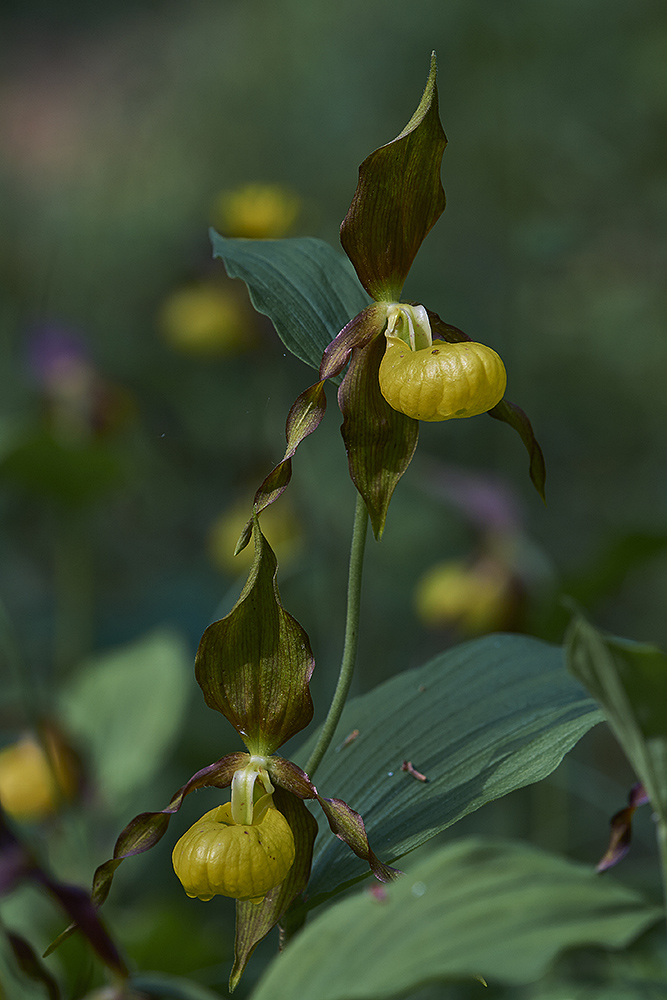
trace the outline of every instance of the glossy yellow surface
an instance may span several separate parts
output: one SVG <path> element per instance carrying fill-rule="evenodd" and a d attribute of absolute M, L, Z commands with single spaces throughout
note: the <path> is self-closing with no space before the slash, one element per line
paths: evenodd
<path fill-rule="evenodd" d="M 468 417 L 483 413 L 495 406 L 503 397 L 506 385 L 506 374 L 504 364 L 497 353 L 487 346 L 473 342 L 451 344 L 435 340 L 430 347 L 414 351 L 399 338 L 387 337 L 387 348 L 379 369 L 380 388 L 384 397 L 393 408 L 415 419 L 426 421 L 435 421 Z"/>
<path fill-rule="evenodd" d="M 258 903 L 272 889 L 284 880 L 294 861 L 295 851 L 293 834 L 284 816 L 271 805 L 266 809 L 258 822 L 251 825 L 240 825 L 233 822 L 230 802 L 209 811 L 184 834 L 175 846 L 172 857 L 174 870 L 188 896 L 207 901 L 217 894 Z"/>

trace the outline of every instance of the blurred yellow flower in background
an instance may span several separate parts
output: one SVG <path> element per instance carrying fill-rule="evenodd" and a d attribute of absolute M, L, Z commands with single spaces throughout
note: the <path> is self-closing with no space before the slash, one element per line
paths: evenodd
<path fill-rule="evenodd" d="M 157 318 L 158 328 L 166 341 L 177 350 L 197 356 L 210 357 L 239 353 L 255 345 L 255 326 L 250 313 L 236 289 L 228 289 L 212 284 L 201 283 L 175 290 L 163 303 Z"/>
<path fill-rule="evenodd" d="M 235 547 L 243 529 L 248 520 L 248 512 L 253 508 L 250 502 L 244 501 L 228 508 L 219 515 L 210 527 L 208 538 L 208 551 L 212 562 L 220 569 L 232 575 L 247 573 L 253 560 L 253 545 L 246 546 L 238 555 L 234 556 Z M 266 508 L 261 515 L 261 529 L 269 540 L 279 562 L 283 568 L 299 551 L 302 541 L 301 529 L 296 516 L 291 507 L 283 499 L 282 503 Z"/>
<path fill-rule="evenodd" d="M 215 202 L 213 212 L 213 224 L 227 236 L 254 239 L 278 239 L 286 235 L 291 229 L 299 213 L 301 206 L 300 200 L 294 192 L 277 184 L 251 183 L 233 190 L 221 192 Z"/>
<path fill-rule="evenodd" d="M 500 562 L 487 556 L 471 564 L 458 560 L 444 561 L 433 566 L 422 576 L 415 590 L 415 610 L 422 623 L 429 627 L 454 627 L 464 634 L 473 635 L 492 631 L 504 627 L 512 615 L 515 603 L 513 580 L 510 571 Z"/>
<path fill-rule="evenodd" d="M 44 745 L 33 735 L 29 734 L 0 751 L 0 803 L 7 814 L 19 821 L 38 821 L 55 813 L 62 804 L 74 798 L 78 787 L 78 770 L 72 751 L 64 745 L 61 738 L 50 728 L 43 733 Z"/>

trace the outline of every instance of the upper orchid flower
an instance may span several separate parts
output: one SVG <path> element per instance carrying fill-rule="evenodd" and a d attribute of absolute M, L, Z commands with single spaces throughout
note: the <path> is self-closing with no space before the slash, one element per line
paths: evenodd
<path fill-rule="evenodd" d="M 373 300 L 342 328 L 325 349 L 319 368 L 319 380 L 298 398 L 288 414 L 286 455 L 265 480 L 254 498 L 257 513 L 273 502 L 287 486 L 291 475 L 291 460 L 300 442 L 317 427 L 325 411 L 324 382 L 343 375 L 337 397 L 343 416 L 342 430 L 352 479 L 366 505 L 376 538 L 381 536 L 393 490 L 410 463 L 416 447 L 420 420 L 434 421 L 473 416 L 486 412 L 516 428 L 530 454 L 530 475 L 540 495 L 544 496 L 545 462 L 527 417 L 519 408 L 505 400 L 506 374 L 503 362 L 492 348 L 476 342 L 421 304 L 400 301 L 403 286 L 418 249 L 446 206 L 440 175 L 441 160 L 447 140 L 439 119 L 435 55 L 420 105 L 402 132 L 392 141 L 371 153 L 360 166 L 357 189 L 341 228 L 341 243 L 364 289 Z M 261 270 L 274 253 L 283 273 L 287 252 L 299 268 L 300 312 L 312 307 L 311 331 L 335 305 L 333 280 L 316 256 L 325 257 L 326 245 L 314 240 L 280 241 L 254 250 L 243 241 L 230 241 L 213 234 L 215 253 L 224 258 L 229 275 L 245 277 L 256 307 L 271 316 L 288 347 L 303 358 L 308 352 L 289 330 L 303 321 L 297 316 L 284 323 L 288 305 L 271 285 L 271 269 Z M 237 548 L 248 543 L 251 527 L 250 520 Z M 294 250 L 282 250 L 280 245 L 294 244 Z"/>

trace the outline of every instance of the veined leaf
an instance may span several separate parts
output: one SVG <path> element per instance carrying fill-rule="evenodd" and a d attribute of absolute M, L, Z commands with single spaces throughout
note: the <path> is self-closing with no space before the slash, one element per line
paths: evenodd
<path fill-rule="evenodd" d="M 586 687 L 601 706 L 605 716 L 645 788 L 653 807 L 663 824 L 667 824 L 667 655 L 654 646 L 629 641 L 602 634 L 580 616 L 573 621 L 567 636 L 568 657 L 571 671 Z"/>
<path fill-rule="evenodd" d="M 363 816 L 370 845 L 382 861 L 390 864 L 484 804 L 549 775 L 572 747 L 602 716 L 595 704 L 565 670 L 562 648 L 521 635 L 493 635 L 459 645 L 420 668 L 402 673 L 346 705 L 334 742 L 340 747 L 329 751 L 316 775 L 319 794 L 341 798 Z M 342 844 L 323 833 L 317 841 L 306 906 L 313 906 L 343 886 L 364 876 L 364 869 Z M 406 760 L 429 779 L 424 783 L 400 768 Z M 296 758 L 302 765 L 314 747 L 315 736 Z M 341 745 L 346 736 L 358 730 L 358 736 L 346 746 Z"/>
<path fill-rule="evenodd" d="M 524 844 L 468 837 L 438 849 L 410 868 L 406 876 L 387 886 L 360 893 L 327 909 L 298 935 L 259 983 L 252 1000 L 292 1000 L 293 996 L 319 1000 L 383 1000 L 435 980 L 470 980 L 480 976 L 490 982 L 517 985 L 537 979 L 561 950 L 582 945 L 623 946 L 662 916 L 662 909 L 645 901 L 639 894 L 608 879 L 601 880 L 591 869 Z"/>
<path fill-rule="evenodd" d="M 348 322 L 368 305 L 368 299 L 360 285 L 348 260 L 325 242 L 315 238 L 300 238 L 277 240 L 226 239 L 211 229 L 213 256 L 222 259 L 228 275 L 233 278 L 241 278 L 247 285 L 254 308 L 269 317 L 284 345 L 298 358 L 318 370 L 324 349 Z"/>

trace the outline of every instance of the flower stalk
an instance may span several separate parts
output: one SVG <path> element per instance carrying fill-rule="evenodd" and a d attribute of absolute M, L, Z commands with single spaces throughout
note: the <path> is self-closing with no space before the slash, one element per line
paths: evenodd
<path fill-rule="evenodd" d="M 358 644 L 363 564 L 368 523 L 368 513 L 361 495 L 357 494 L 351 546 L 348 580 L 346 621 L 344 646 L 339 675 L 334 695 L 317 743 L 306 765 L 306 771 L 312 778 L 332 741 L 350 689 L 354 671 Z"/>

